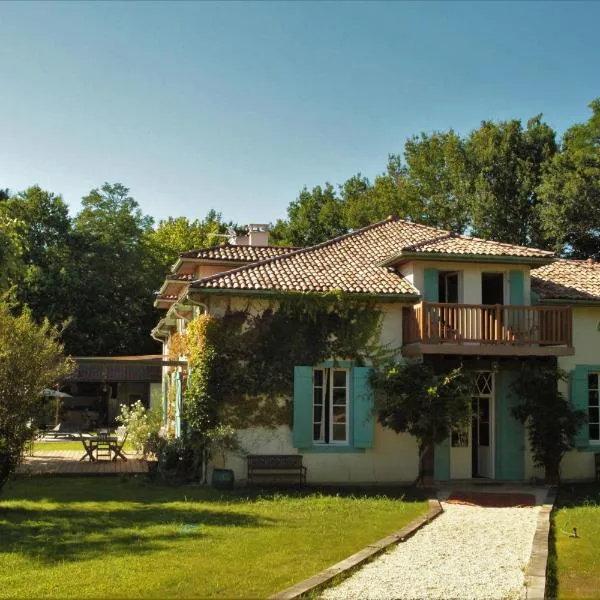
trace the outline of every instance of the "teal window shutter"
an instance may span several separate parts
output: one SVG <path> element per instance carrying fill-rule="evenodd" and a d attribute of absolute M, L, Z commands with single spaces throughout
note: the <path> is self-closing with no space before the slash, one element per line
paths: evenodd
<path fill-rule="evenodd" d="M 423 297 L 425 301 L 434 302 L 439 302 L 439 269 L 427 268 L 424 271 L 424 290 Z"/>
<path fill-rule="evenodd" d="M 175 434 L 178 439 L 181 435 L 182 407 L 182 379 L 181 373 L 177 372 L 174 375 L 174 381 L 176 393 L 175 396 Z"/>
<path fill-rule="evenodd" d="M 163 374 L 162 379 L 162 421 L 163 425 L 166 425 L 168 420 L 168 375 Z"/>
<path fill-rule="evenodd" d="M 509 281 L 510 303 L 512 305 L 523 305 L 525 300 L 524 287 L 524 275 L 523 271 L 518 271 L 514 270 L 509 272 Z"/>
<path fill-rule="evenodd" d="M 588 413 L 588 369 L 583 365 L 577 365 L 574 370 L 570 373 L 571 393 L 571 402 L 574 408 L 582 410 Z M 575 447 L 581 449 L 589 447 L 589 432 L 587 422 L 579 430 L 575 437 Z"/>
<path fill-rule="evenodd" d="M 442 481 L 450 479 L 450 436 L 439 444 L 435 445 L 434 452 L 434 479 Z"/>
<path fill-rule="evenodd" d="M 294 369 L 294 387 L 293 410 L 293 444 L 295 448 L 307 448 L 312 446 L 313 438 L 313 368 L 310 366 L 296 366 Z"/>
<path fill-rule="evenodd" d="M 369 380 L 371 369 L 367 367 L 354 367 L 351 372 L 352 374 L 352 397 L 351 408 L 353 416 L 353 446 L 356 448 L 369 448 L 373 447 L 374 433 L 373 396 Z"/>

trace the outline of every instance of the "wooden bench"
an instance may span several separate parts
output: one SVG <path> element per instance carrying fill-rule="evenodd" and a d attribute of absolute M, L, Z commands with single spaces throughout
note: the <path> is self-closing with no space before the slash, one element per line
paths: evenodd
<path fill-rule="evenodd" d="M 303 484 L 306 482 L 306 468 L 302 464 L 303 455 L 247 455 L 247 466 L 248 484 L 254 483 L 257 478 L 282 481 Z"/>

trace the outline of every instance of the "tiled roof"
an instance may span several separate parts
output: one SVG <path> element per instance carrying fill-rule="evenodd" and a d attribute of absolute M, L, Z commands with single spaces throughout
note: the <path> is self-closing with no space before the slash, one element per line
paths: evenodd
<path fill-rule="evenodd" d="M 168 280 L 177 281 L 191 281 L 195 279 L 196 279 L 196 277 L 195 273 L 174 273 L 167 275 L 166 279 Z"/>
<path fill-rule="evenodd" d="M 160 294 L 156 296 L 156 301 L 173 301 L 178 300 L 179 296 L 176 294 Z"/>
<path fill-rule="evenodd" d="M 325 292 L 338 289 L 351 293 L 418 295 L 418 291 L 405 279 L 391 268 L 379 266 L 380 262 L 395 250 L 439 235 L 439 230 L 398 220 L 388 219 L 357 231 L 309 248 L 298 250 L 289 254 L 199 280 L 190 285 L 191 289 L 211 288 L 215 289 L 293 291 L 308 291 Z"/>
<path fill-rule="evenodd" d="M 531 270 L 531 288 L 544 299 L 555 300 L 572 300 L 596 302 L 600 302 L 600 264 L 594 262 L 560 259 L 554 263 Z"/>
<path fill-rule="evenodd" d="M 193 250 L 180 254 L 180 258 L 213 260 L 220 261 L 251 262 L 255 262 L 286 254 L 297 249 L 292 247 L 264 246 L 234 245 L 228 242 L 208 248 Z"/>
<path fill-rule="evenodd" d="M 215 289 L 273 291 L 304 291 L 325 292 L 337 289 L 351 293 L 406 295 L 418 295 L 418 291 L 390 266 L 384 265 L 386 261 L 393 262 L 392 257 L 400 257 L 403 251 L 409 253 L 423 252 L 491 256 L 503 256 L 520 258 L 552 259 L 553 253 L 545 251 L 521 247 L 457 235 L 446 231 L 390 217 L 386 220 L 312 247 L 298 250 L 224 273 L 197 280 L 190 284 L 191 289 Z"/>
<path fill-rule="evenodd" d="M 438 232 L 438 235 L 434 238 L 401 249 L 405 252 L 465 255 L 495 256 L 545 258 L 550 258 L 554 256 L 553 252 L 514 245 L 446 232 Z"/>

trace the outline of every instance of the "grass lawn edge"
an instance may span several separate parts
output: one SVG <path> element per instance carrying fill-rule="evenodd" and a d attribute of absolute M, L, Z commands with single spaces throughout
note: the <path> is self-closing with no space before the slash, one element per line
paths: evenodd
<path fill-rule="evenodd" d="M 525 580 L 526 596 L 527 600 L 544 600 L 546 595 L 547 579 L 547 572 L 550 546 L 551 516 L 557 498 L 558 488 L 552 486 L 548 491 L 546 497 L 538 515 L 537 523 L 530 556 L 525 573 Z"/>
<path fill-rule="evenodd" d="M 416 532 L 442 514 L 443 509 L 437 497 L 428 499 L 429 509 L 427 513 L 415 519 L 399 530 L 369 545 L 345 559 L 296 584 L 269 597 L 268 600 L 292 600 L 303 597 L 311 597 L 319 591 L 335 582 L 336 585 L 352 574 L 355 569 L 368 562 L 391 547 L 403 542 L 413 536 Z"/>

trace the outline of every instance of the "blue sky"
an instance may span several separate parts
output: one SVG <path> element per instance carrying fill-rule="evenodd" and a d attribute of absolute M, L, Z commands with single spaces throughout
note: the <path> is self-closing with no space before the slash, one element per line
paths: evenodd
<path fill-rule="evenodd" d="M 559 132 L 591 115 L 586 105 L 600 94 L 600 2 L 482 2 L 405 2 L 111 3 L 4 3 L 0 3 L 0 186 L 17 191 L 35 183 L 62 195 L 75 214 L 82 196 L 105 181 L 125 183 L 144 211 L 158 219 L 170 216 L 203 217 L 211 207 L 238 223 L 273 221 L 285 215 L 287 206 L 305 184 L 340 183 L 359 171 L 371 178 L 385 169 L 388 153 L 401 152 L 408 135 L 452 128 L 466 134 L 484 119 L 528 118 L 539 113 Z"/>

